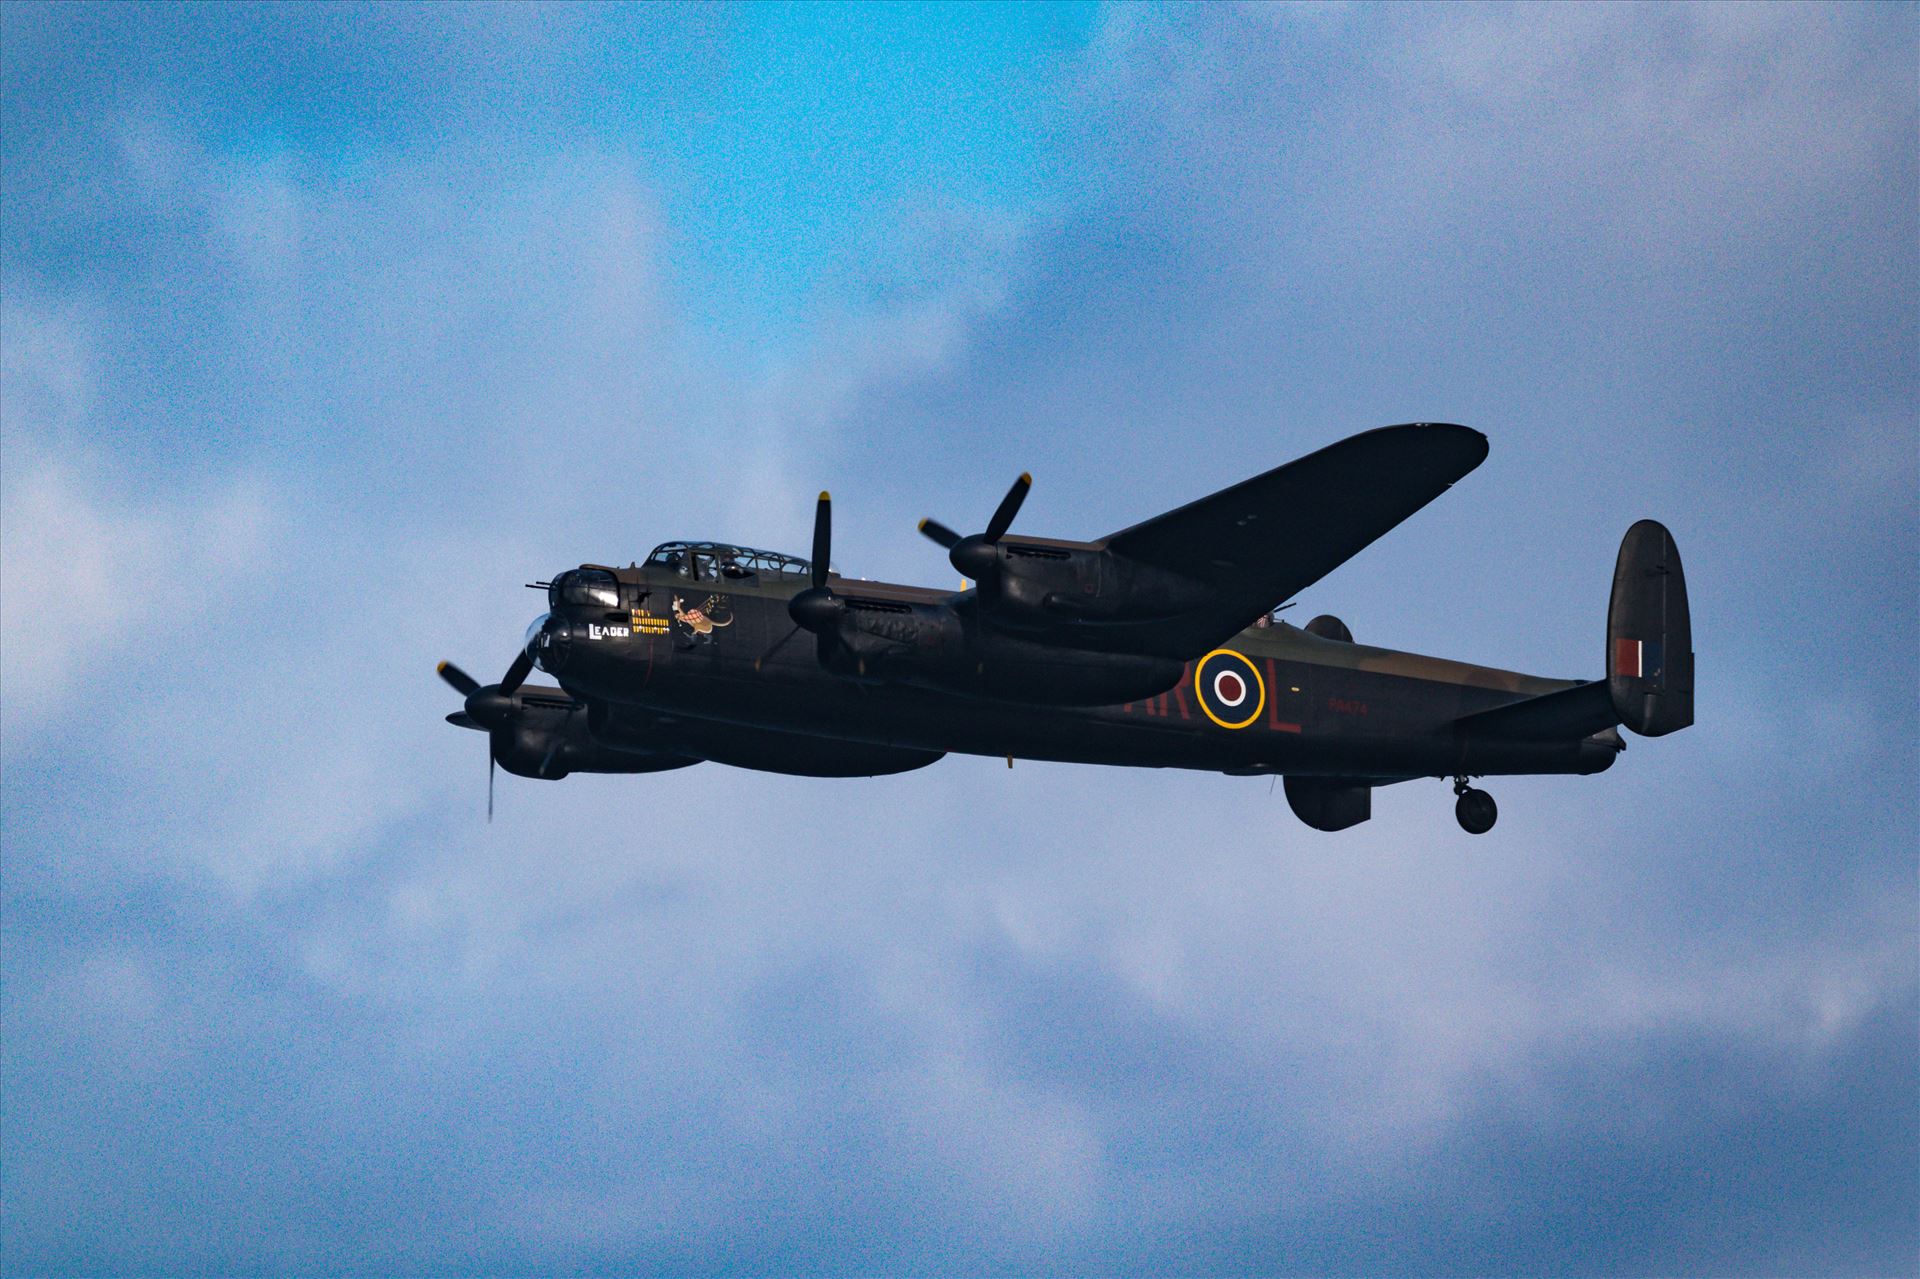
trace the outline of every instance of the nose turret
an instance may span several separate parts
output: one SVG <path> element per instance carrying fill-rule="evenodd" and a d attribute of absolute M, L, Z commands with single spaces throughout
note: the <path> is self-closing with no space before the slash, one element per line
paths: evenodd
<path fill-rule="evenodd" d="M 571 639 L 571 627 L 564 617 L 551 613 L 543 613 L 534 619 L 527 629 L 523 645 L 526 656 L 540 669 L 549 674 L 557 674 L 565 662 Z"/>

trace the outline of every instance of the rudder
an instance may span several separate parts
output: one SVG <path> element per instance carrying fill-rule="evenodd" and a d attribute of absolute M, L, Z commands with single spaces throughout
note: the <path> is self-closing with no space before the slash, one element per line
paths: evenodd
<path fill-rule="evenodd" d="M 1654 520 L 1640 520 L 1629 529 L 1622 540 L 1613 581 L 1608 620 L 1607 670 L 1609 696 L 1621 722 L 1643 736 L 1659 736 L 1687 727 L 1694 722 L 1694 664 L 1687 593 L 1680 558 L 1670 531 Z"/>

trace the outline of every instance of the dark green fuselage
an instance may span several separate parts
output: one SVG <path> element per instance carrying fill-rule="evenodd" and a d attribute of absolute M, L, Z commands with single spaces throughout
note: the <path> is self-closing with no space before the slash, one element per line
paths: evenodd
<path fill-rule="evenodd" d="M 695 577 L 652 563 L 611 573 L 618 582 L 620 607 L 559 601 L 533 641 L 536 658 L 590 713 L 586 733 L 595 747 L 825 775 L 897 772 L 931 763 L 940 753 L 1374 781 L 1468 773 L 1592 773 L 1609 767 L 1619 746 L 1605 735 L 1531 739 L 1475 735 L 1455 727 L 1459 718 L 1579 685 L 1326 638 L 1283 623 L 1250 626 L 1220 646 L 1230 654 L 1182 663 L 1176 680 L 1156 693 L 1112 705 L 1070 706 L 1003 700 L 824 668 L 809 634 L 796 633 L 787 605 L 806 580 L 782 573 Z M 835 578 L 833 586 L 869 607 L 946 608 L 968 618 L 973 595 Z M 576 731 L 548 771 L 597 768 Z M 1218 699 L 1220 686 L 1239 696 L 1230 708 Z"/>

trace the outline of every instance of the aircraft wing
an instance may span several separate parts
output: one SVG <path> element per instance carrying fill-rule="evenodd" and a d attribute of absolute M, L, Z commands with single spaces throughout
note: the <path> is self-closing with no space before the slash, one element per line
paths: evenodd
<path fill-rule="evenodd" d="M 1173 617 L 1122 625 L 1158 651 L 1202 652 L 1241 630 L 1260 615 L 1314 583 L 1438 496 L 1487 457 L 1487 440 L 1479 432 L 1453 424 L 1425 423 L 1386 427 L 1364 432 L 1162 515 L 1108 536 L 1104 543 L 1111 552 L 1209 585 L 1213 602 Z"/>

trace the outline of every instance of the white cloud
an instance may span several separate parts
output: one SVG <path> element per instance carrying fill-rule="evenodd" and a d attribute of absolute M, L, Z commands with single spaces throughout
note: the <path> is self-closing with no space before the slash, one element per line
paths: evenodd
<path fill-rule="evenodd" d="M 105 672 L 114 661 L 178 641 L 207 618 L 207 608 L 225 584 L 259 567 L 272 539 L 272 523 L 264 487 L 247 479 L 157 496 L 111 465 L 89 441 L 100 431 L 98 393 L 85 339 L 73 321 L 10 299 L 5 316 L 6 370 L 0 385 L 0 418 L 4 418 L 4 502 L 0 504 L 0 682 L 5 688 L 7 753 L 22 751 L 63 710 L 88 701 L 87 685 L 123 683 Z"/>
<path fill-rule="evenodd" d="M 1240 1189 L 1250 1207 L 1382 1185 L 1488 1094 L 1522 1097 L 1543 1062 L 1620 1053 L 1650 1034 L 1727 1034 L 1818 1073 L 1849 1032 L 1911 987 L 1910 921 L 1855 908 L 1900 896 L 1869 875 L 1821 909 L 1860 935 L 1782 924 L 1672 947 L 1643 899 L 1674 888 L 1656 862 L 1661 805 L 1707 770 L 1663 778 L 1699 737 L 1638 748 L 1606 777 L 1521 784 L 1496 836 L 1476 845 L 1453 831 L 1440 785 L 1385 791 L 1373 825 L 1336 838 L 1307 834 L 1263 785 L 1213 777 L 951 761 L 925 773 L 875 782 L 803 783 L 706 766 L 655 778 L 503 779 L 499 821 L 481 827 L 481 742 L 438 722 L 457 702 L 430 670 L 445 655 L 486 679 L 503 666 L 536 599 L 516 583 L 658 532 L 802 543 L 815 476 L 860 469 L 853 410 L 877 389 L 956 371 L 1024 249 L 1017 230 L 928 289 L 826 322 L 802 352 L 751 370 L 724 365 L 680 324 L 657 278 L 662 220 L 642 177 L 614 157 L 574 154 L 486 183 L 444 161 L 392 156 L 351 176 L 193 161 L 182 170 L 207 258 L 239 265 L 216 298 L 249 392 L 279 471 L 271 491 L 232 479 L 153 494 L 96 440 L 102 400 L 78 332 L 24 311 L 8 344 L 5 672 L 9 715 L 51 724 L 65 695 L 109 676 L 131 640 L 59 632 L 61 581 L 159 618 L 139 639 L 142 679 L 98 753 L 142 821 L 131 849 L 112 811 L 88 832 L 123 878 L 154 868 L 216 894 L 292 961 L 332 1017 L 369 1013 L 397 1084 L 497 1075 L 492 1103 L 526 1101 L 514 1064 L 562 1058 L 586 1102 L 579 1140 L 613 1165 L 608 1135 L 713 1111 L 715 1157 L 693 1140 L 654 1152 L 651 1166 L 517 1171 L 499 1229 L 558 1243 L 707 1223 L 766 1201 L 762 1176 L 857 1127 L 882 1164 L 855 1173 L 936 1187 L 970 1229 L 1030 1242 L 1066 1238 L 1129 1193 L 1144 1213 L 1187 1164 L 1160 1178 L 1117 1163 L 1115 1126 L 1165 1122 L 1085 1039 L 1087 1019 L 1128 1018 L 1115 1032 L 1200 1044 L 1200 1077 L 1168 1083 L 1177 1104 L 1285 1136 Z M 1420 92 L 1541 101 L 1565 57 L 1584 68 L 1601 17 L 1582 13 L 1517 53 L 1461 36 Z M 171 1005 L 161 976 L 116 950 L 83 962 L 70 988 L 139 1016 Z M 1660 140 L 1642 85 L 1600 111 L 1580 154 L 1606 159 L 1613 134 Z M 1021 980 L 1066 1004 L 1064 1019 L 1022 1000 Z M 825 992 L 766 988 L 818 966 Z M 246 586 L 214 600 L 200 583 L 239 576 Z M 1241 1094 L 1207 1092 L 1230 1069 Z M 1465 158 L 1494 164 L 1481 133 Z M 1234 1193 L 1230 1176 L 1191 1193 Z M 1325 1167 L 1350 1174 L 1315 1192 Z M 1196 78 L 1219 51 L 1196 48 Z"/>
<path fill-rule="evenodd" d="M 1753 252 L 1844 257 L 1865 220 L 1898 208 L 1898 179 L 1911 188 L 1909 62 L 1888 16 L 1793 5 L 1454 5 L 1304 14 L 1292 6 L 1218 7 L 1191 21 L 1142 20 L 1124 8 L 1109 19 L 1085 92 L 1146 156 L 1140 180 L 1176 190 L 1200 227 L 1225 234 L 1273 267 L 1268 286 L 1286 296 L 1295 278 L 1332 264 L 1358 282 L 1397 281 L 1404 298 L 1435 277 L 1485 288 L 1527 287 L 1486 273 L 1548 268 L 1587 291 L 1614 272 L 1625 286 L 1645 285 L 1641 271 L 1681 272 L 1694 291 L 1724 288 L 1724 274 Z M 1883 287 L 1870 269 L 1857 287 Z"/>
<path fill-rule="evenodd" d="M 657 281 L 663 238 L 651 195 L 631 163 L 582 151 L 548 158 L 494 183 L 442 157 L 383 156 L 344 176 L 276 159 L 217 158 L 151 118 L 120 120 L 122 160 L 149 200 L 206 262 L 209 293 L 183 303 L 211 309 L 237 420 L 221 425 L 233 456 L 272 458 L 276 485 L 216 479 L 186 491 L 144 487 L 106 444 L 124 386 L 101 387 L 86 342 L 127 343 L 125 312 L 55 325 L 56 308 L 9 306 L 6 656 L 10 747 L 25 745 L 71 691 L 124 654 L 134 614 L 144 663 L 160 672 L 125 699 L 108 760 L 128 770 L 162 831 L 121 855 L 157 869 L 206 873 L 240 897 L 290 892 L 360 861 L 383 834 L 457 786 L 463 813 L 479 801 L 484 750 L 437 720 L 455 704 L 430 667 L 444 655 L 486 676 L 505 664 L 535 603 L 517 584 L 582 559 L 637 559 L 654 537 L 728 535 L 802 544 L 813 494 L 831 470 L 840 419 L 867 388 L 943 364 L 964 341 L 967 318 L 995 305 L 1008 232 L 972 236 L 958 274 L 871 309 L 836 315 L 800 351 L 741 376 L 678 322 Z M 209 423 L 142 423 L 146 434 L 209 432 Z"/>

